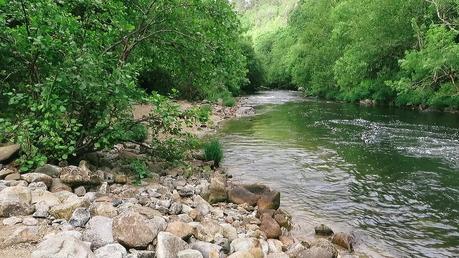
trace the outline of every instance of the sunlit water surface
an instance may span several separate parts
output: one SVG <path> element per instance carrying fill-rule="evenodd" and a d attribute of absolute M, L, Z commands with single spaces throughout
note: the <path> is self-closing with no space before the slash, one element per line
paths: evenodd
<path fill-rule="evenodd" d="M 328 102 L 311 99 L 303 99 L 293 92 L 272 91 L 249 97 L 247 102 L 257 106 L 257 115 L 227 122 L 221 132 L 225 151 L 224 165 L 237 182 L 262 182 L 282 192 L 282 206 L 294 216 L 295 232 L 312 236 L 314 224 L 325 223 L 340 231 L 351 232 L 356 236 L 358 243 L 356 249 L 371 257 L 459 257 L 459 114 L 420 112 L 387 107 L 365 107 L 353 104 Z"/>

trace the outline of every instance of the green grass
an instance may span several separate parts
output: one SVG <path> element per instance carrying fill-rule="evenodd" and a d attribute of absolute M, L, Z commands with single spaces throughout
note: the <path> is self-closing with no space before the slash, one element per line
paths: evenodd
<path fill-rule="evenodd" d="M 213 139 L 204 145 L 204 156 L 207 161 L 214 161 L 214 165 L 217 167 L 219 166 L 221 161 L 223 158 L 223 152 L 222 147 L 218 139 Z"/>

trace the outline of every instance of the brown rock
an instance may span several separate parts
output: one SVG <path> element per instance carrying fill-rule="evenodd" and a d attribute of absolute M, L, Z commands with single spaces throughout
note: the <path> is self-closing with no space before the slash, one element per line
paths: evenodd
<path fill-rule="evenodd" d="M 281 228 L 280 227 L 278 223 L 272 217 L 265 215 L 261 218 L 261 222 L 260 229 L 266 234 L 267 238 L 269 238 L 278 239 L 282 234 Z"/>
<path fill-rule="evenodd" d="M 43 182 L 48 188 L 51 187 L 53 179 L 49 176 L 45 174 L 37 173 L 26 173 L 28 174 L 23 174 L 21 177 L 22 180 L 24 180 L 30 184 L 30 183 L 39 182 Z"/>
<path fill-rule="evenodd" d="M 334 232 L 333 231 L 331 228 L 323 224 L 322 224 L 320 225 L 319 225 L 314 228 L 316 236 L 317 235 L 328 236 L 333 235 Z"/>
<path fill-rule="evenodd" d="M 125 175 L 115 175 L 114 179 L 114 183 L 121 184 L 126 184 L 128 181 L 128 177 Z"/>
<path fill-rule="evenodd" d="M 69 186 L 63 183 L 62 182 L 59 178 L 53 178 L 52 183 L 50 190 L 53 194 L 54 193 L 62 191 L 65 191 L 72 192 L 72 188 Z"/>
<path fill-rule="evenodd" d="M 252 206 L 255 206 L 259 198 L 260 197 L 245 188 L 237 185 L 234 185 L 229 189 L 228 194 L 228 198 L 230 202 L 237 204 L 241 204 L 246 203 Z"/>
<path fill-rule="evenodd" d="M 334 234 L 332 238 L 332 243 L 333 243 L 346 249 L 349 251 L 353 251 L 353 246 L 354 238 L 350 235 L 343 232 L 339 232 L 339 233 Z"/>
<path fill-rule="evenodd" d="M 5 180 L 9 181 L 10 180 L 19 180 L 21 179 L 21 175 L 18 173 L 14 173 L 12 174 L 8 174 L 5 178 Z"/>
<path fill-rule="evenodd" d="M 14 155 L 20 150 L 20 145 L 16 144 L 11 144 L 13 145 L 0 146 L 0 163 L 9 159 Z"/>
<path fill-rule="evenodd" d="M 175 221 L 168 224 L 167 227 L 166 231 L 185 240 L 189 239 L 194 233 L 194 231 L 193 227 L 186 223 L 184 223 L 180 221 Z"/>
<path fill-rule="evenodd" d="M 264 209 L 272 209 L 276 210 L 279 208 L 280 204 L 280 193 L 276 191 L 269 191 L 261 194 L 261 196 L 257 203 L 258 208 L 263 210 Z"/>
<path fill-rule="evenodd" d="M 276 211 L 272 209 L 258 209 L 257 212 L 257 217 L 260 218 L 265 215 L 272 217 L 274 217 L 274 215 Z"/>
<path fill-rule="evenodd" d="M 28 215 L 33 213 L 33 206 L 31 205 L 32 197 L 30 189 L 26 187 L 22 186 L 15 186 L 6 188 L 0 192 L 0 217 L 7 217 L 24 215 Z"/>
<path fill-rule="evenodd" d="M 72 194 L 68 196 L 65 200 L 62 201 L 62 203 L 51 208 L 49 212 L 53 216 L 58 219 L 64 219 L 69 220 L 71 217 L 74 211 L 78 208 L 84 207 L 85 208 L 89 206 L 89 203 L 82 197 L 78 197 L 72 193 Z"/>
<path fill-rule="evenodd" d="M 93 216 L 102 216 L 112 218 L 117 216 L 118 214 L 117 209 L 113 206 L 111 202 L 96 202 L 91 205 L 89 210 L 92 217 Z"/>
<path fill-rule="evenodd" d="M 0 170 L 0 179 L 4 179 L 7 176 L 11 174 L 14 174 L 15 172 L 16 171 L 7 168 L 3 168 L 5 169 Z"/>
<path fill-rule="evenodd" d="M 227 183 L 226 179 L 224 175 L 216 174 L 211 179 L 211 180 L 209 188 L 209 193 L 208 202 L 211 204 L 221 202 L 225 202 L 228 198 L 228 196 L 226 187 Z"/>
<path fill-rule="evenodd" d="M 274 214 L 274 218 L 279 225 L 287 229 L 291 229 L 291 224 L 292 226 L 291 220 L 291 216 L 285 211 L 281 209 L 278 209 Z"/>
<path fill-rule="evenodd" d="M 145 248 L 153 241 L 156 236 L 158 232 L 153 232 L 146 218 L 142 215 L 136 212 L 126 212 L 119 215 L 113 219 L 113 227 L 112 227 L 114 239 L 123 245 L 130 248 Z"/>
<path fill-rule="evenodd" d="M 83 159 L 80 163 L 79 167 L 73 166 L 63 167 L 60 176 L 62 182 L 74 187 L 85 185 L 97 185 L 101 184 L 104 179 L 103 171 L 101 174 L 101 171 L 93 172 L 89 169 L 85 161 Z"/>

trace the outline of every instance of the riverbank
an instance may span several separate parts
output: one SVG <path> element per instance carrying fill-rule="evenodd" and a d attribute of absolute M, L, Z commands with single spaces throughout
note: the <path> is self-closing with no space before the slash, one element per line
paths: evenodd
<path fill-rule="evenodd" d="M 144 180 L 139 187 L 131 183 L 131 179 L 124 174 L 122 166 L 112 166 L 119 157 L 143 155 L 141 146 L 134 144 L 122 144 L 106 155 L 92 155 L 78 166 L 57 167 L 48 165 L 29 174 L 19 175 L 8 169 L 3 169 L 0 174 L 0 216 L 5 217 L 0 228 L 1 257 L 28 257 L 32 252 L 32 257 L 127 257 L 214 257 L 224 256 L 239 257 L 337 257 L 339 247 L 333 243 L 352 249 L 350 236 L 343 233 L 334 234 L 327 226 L 317 227 L 317 233 L 325 236 L 312 241 L 305 241 L 290 234 L 291 218 L 280 206 L 280 193 L 260 184 L 234 184 L 223 168 L 214 170 L 211 163 L 200 160 L 199 154 L 191 155 L 190 161 L 191 167 L 172 168 L 157 164 L 149 164 L 149 169 L 155 172 L 154 177 Z M 242 99 L 233 108 L 213 106 L 210 126 L 192 129 L 203 135 L 216 131 L 223 120 L 253 114 L 253 106 Z"/>

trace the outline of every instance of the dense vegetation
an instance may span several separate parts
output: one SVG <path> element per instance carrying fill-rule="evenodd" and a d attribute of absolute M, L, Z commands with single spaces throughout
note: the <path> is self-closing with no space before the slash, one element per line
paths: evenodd
<path fill-rule="evenodd" d="M 23 155 L 19 162 L 23 170 L 48 162 L 56 162 L 78 157 L 86 152 L 106 148 L 133 134 L 132 140 L 145 139 L 145 131 L 138 123 L 148 126 L 152 132 L 155 146 L 163 148 L 168 145 L 161 142 L 156 136 L 162 133 L 179 134 L 182 123 L 188 123 L 194 115 L 182 111 L 169 100 L 168 94 L 189 98 L 232 101 L 232 96 L 239 94 L 242 86 L 250 90 L 246 53 L 250 52 L 241 34 L 240 21 L 228 2 L 224 0 L 123 0 L 103 1 L 81 0 L 38 0 L 34 1 L 16 0 L 0 0 L 0 142 L 15 142 L 21 144 Z M 139 121 L 134 121 L 132 115 L 133 104 L 146 103 L 156 106 L 149 117 Z M 165 94 L 160 96 L 156 90 Z"/>
<path fill-rule="evenodd" d="M 290 17 L 287 26 L 280 26 L 277 30 L 261 34 L 254 33 L 256 54 L 260 58 L 266 72 L 266 78 L 271 87 L 282 87 L 303 88 L 308 94 L 327 98 L 351 101 L 370 99 L 380 103 L 393 103 L 398 105 L 419 106 L 431 106 L 443 108 L 459 108 L 459 44 L 459 0 L 409 0 L 405 1 L 393 0 L 376 1 L 372 0 L 326 0 L 322 1 L 310 0 L 301 0 Z M 250 20 L 266 12 L 267 8 L 263 1 L 251 1 L 252 10 L 242 12 Z M 277 1 L 269 1 L 276 7 Z"/>

